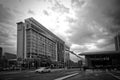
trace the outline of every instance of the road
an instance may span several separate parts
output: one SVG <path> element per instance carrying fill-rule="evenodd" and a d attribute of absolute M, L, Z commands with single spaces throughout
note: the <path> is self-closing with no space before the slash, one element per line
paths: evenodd
<path fill-rule="evenodd" d="M 53 80 L 59 77 L 65 76 L 73 73 L 79 72 L 78 69 L 70 69 L 68 70 L 57 70 L 53 71 L 50 73 L 36 73 L 33 71 L 28 71 L 16 72 L 12 72 L 0 73 L 0 80 Z"/>
<path fill-rule="evenodd" d="M 115 71 L 113 72 L 112 70 L 111 72 L 107 71 L 95 71 L 87 70 L 89 71 L 78 73 L 80 74 L 72 77 L 70 77 L 68 78 L 63 80 L 120 80 L 120 71 L 119 73 Z"/>
<path fill-rule="evenodd" d="M 77 69 L 70 69 L 66 70 L 62 70 L 54 71 L 50 73 L 44 73 L 38 74 L 40 73 L 36 73 L 33 71 L 24 71 L 20 72 L 16 73 L 18 72 L 4 73 L 0 73 L 0 80 L 64 80 L 62 79 L 67 80 L 120 80 L 120 72 L 114 71 L 115 72 L 101 71 L 94 71 L 88 70 L 84 72 L 85 71 L 80 71 Z"/>

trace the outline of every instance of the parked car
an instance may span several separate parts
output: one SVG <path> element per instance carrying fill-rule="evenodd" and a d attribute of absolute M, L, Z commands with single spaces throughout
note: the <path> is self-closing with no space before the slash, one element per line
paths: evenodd
<path fill-rule="evenodd" d="M 40 73 L 52 72 L 51 71 L 51 69 L 47 67 L 41 67 L 37 69 L 36 68 L 35 72 Z"/>

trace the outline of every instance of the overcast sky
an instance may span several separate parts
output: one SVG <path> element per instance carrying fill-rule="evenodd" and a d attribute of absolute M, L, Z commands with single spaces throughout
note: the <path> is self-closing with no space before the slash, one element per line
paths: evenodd
<path fill-rule="evenodd" d="M 47 28 L 66 42 L 66 44 L 70 46 L 71 50 L 77 53 L 78 55 L 80 52 L 91 51 L 108 51 L 115 50 L 114 43 L 114 36 L 116 32 L 120 31 L 120 0 L 0 0 L 0 46 L 4 47 L 4 51 L 7 51 L 12 53 L 16 53 L 17 31 L 17 27 L 16 23 L 20 21 L 24 21 L 24 19 L 31 17 L 35 18 L 38 21 Z M 75 59 L 75 57 L 72 58 Z"/>

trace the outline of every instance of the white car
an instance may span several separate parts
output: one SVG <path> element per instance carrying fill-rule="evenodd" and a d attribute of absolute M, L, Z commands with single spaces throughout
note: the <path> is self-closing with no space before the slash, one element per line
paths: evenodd
<path fill-rule="evenodd" d="M 51 72 L 51 69 L 46 67 L 40 67 L 40 68 L 35 70 L 35 72 L 41 73 L 46 72 Z"/>

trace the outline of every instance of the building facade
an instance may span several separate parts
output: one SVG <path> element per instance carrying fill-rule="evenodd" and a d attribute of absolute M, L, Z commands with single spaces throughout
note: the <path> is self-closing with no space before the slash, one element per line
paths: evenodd
<path fill-rule="evenodd" d="M 120 55 L 119 53 L 120 53 L 119 51 L 102 51 L 100 52 L 85 52 L 79 55 L 84 55 L 85 57 L 85 65 L 87 68 L 100 69 L 114 69 L 115 68 L 120 69 L 119 66 L 120 68 L 120 57 L 119 59 Z"/>
<path fill-rule="evenodd" d="M 66 49 L 64 56 L 64 62 L 66 62 L 70 60 L 70 55 L 69 50 L 70 52 L 70 46 L 69 48 L 66 44 L 65 47 L 65 51 Z"/>
<path fill-rule="evenodd" d="M 0 48 L 0 60 L 2 58 L 3 52 L 3 48 L 1 46 Z"/>
<path fill-rule="evenodd" d="M 114 39 L 115 41 L 115 45 L 116 51 L 119 51 L 120 49 L 120 32 L 118 33 L 117 34 Z"/>
<path fill-rule="evenodd" d="M 70 54 L 69 50 L 70 52 L 70 47 L 66 45 L 65 46 L 65 52 L 64 57 L 64 61 L 65 65 L 64 63 L 65 67 L 69 68 L 68 67 L 71 65 L 69 64 L 70 58 Z"/>
<path fill-rule="evenodd" d="M 55 61 L 64 62 L 64 58 L 65 46 L 64 47 L 65 42 L 59 38 L 54 34 L 42 25 L 36 21 L 36 20 L 32 18 L 27 18 L 29 19 L 25 19 L 25 22 L 21 22 L 17 23 L 17 28 L 18 26 L 17 31 L 17 56 L 18 58 L 27 59 L 33 59 L 46 57 L 50 58 L 51 61 Z"/>
<path fill-rule="evenodd" d="M 16 54 L 5 52 L 4 55 L 4 57 L 8 60 L 12 59 L 16 59 Z"/>

